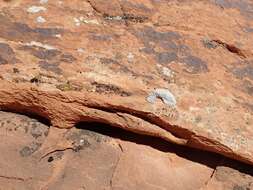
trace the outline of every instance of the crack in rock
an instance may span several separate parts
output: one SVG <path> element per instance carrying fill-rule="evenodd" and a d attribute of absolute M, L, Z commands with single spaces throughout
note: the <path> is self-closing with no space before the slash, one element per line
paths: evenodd
<path fill-rule="evenodd" d="M 24 181 L 22 182 L 32 179 L 31 177 L 27 178 L 27 179 L 19 177 L 10 176 L 0 175 L 0 178 L 9 179 L 7 180 L 11 180 Z"/>
<path fill-rule="evenodd" d="M 33 113 L 51 121 L 52 125 L 59 128 L 72 128 L 76 124 L 80 122 L 100 122 L 115 127 L 141 134 L 157 137 L 173 143 L 217 153 L 227 157 L 241 161 L 252 165 L 253 161 L 251 157 L 239 153 L 227 146 L 216 140 L 208 138 L 204 136 L 199 136 L 192 131 L 180 126 L 172 125 L 166 118 L 149 111 L 138 108 L 139 103 L 133 102 L 133 98 L 123 97 L 118 97 L 119 102 L 115 103 L 113 98 L 106 98 L 103 96 L 89 93 L 49 91 L 45 91 L 41 90 L 37 87 L 31 87 L 25 84 L 11 85 L 7 82 L 1 81 L 0 86 L 0 110 L 4 110 L 22 113 Z M 143 96 L 143 104 L 145 104 L 145 99 Z"/>

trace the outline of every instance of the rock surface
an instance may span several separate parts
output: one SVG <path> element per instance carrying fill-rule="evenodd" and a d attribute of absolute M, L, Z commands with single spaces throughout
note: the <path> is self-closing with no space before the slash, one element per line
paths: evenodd
<path fill-rule="evenodd" d="M 240 189 L 247 190 L 252 189 L 253 181 L 253 170 L 244 165 L 230 161 L 217 155 L 185 148 L 173 145 L 157 138 L 140 135 L 120 129 L 115 129 L 106 125 L 98 123 L 81 123 L 74 128 L 66 130 L 62 133 L 62 129 L 51 128 L 37 120 L 21 115 L 5 112 L 0 112 L 0 130 L 1 142 L 0 149 L 1 153 L 0 162 L 0 189 L 36 190 L 39 189 L 53 190 L 57 189 L 64 190 L 98 190 L 105 189 L 128 190 L 138 190 L 143 188 L 149 190 L 171 189 L 186 190 L 190 190 L 231 189 L 236 190 Z M 59 140 L 66 143 L 64 148 L 59 148 Z M 50 147 L 45 148 L 48 141 L 50 141 Z M 67 144 L 71 144 L 73 148 L 68 148 Z M 57 133 L 61 138 L 55 138 Z"/>
<path fill-rule="evenodd" d="M 168 1 L 164 0 L 115 0 L 110 3 L 100 0 L 48 1 L 15 0 L 0 2 L 0 109 L 4 110 L 42 117 L 45 122 L 55 128 L 72 128 L 82 122 L 98 122 L 139 134 L 157 137 L 169 142 L 212 152 L 253 165 L 253 66 L 253 3 L 249 0 Z M 152 92 L 157 92 L 158 88 L 170 92 L 152 102 L 147 99 Z M 51 146 L 50 137 L 42 148 L 41 154 Z M 173 105 L 167 104 L 164 98 L 173 97 Z M 72 148 L 64 141 L 56 146 Z"/>

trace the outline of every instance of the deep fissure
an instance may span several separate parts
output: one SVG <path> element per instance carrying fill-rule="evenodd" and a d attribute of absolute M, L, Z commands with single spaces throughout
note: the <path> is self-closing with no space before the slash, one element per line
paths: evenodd
<path fill-rule="evenodd" d="M 221 166 L 225 165 L 236 169 L 241 171 L 252 175 L 253 171 L 249 165 L 231 159 L 223 156 L 219 154 L 207 151 L 196 149 L 191 147 L 187 147 L 174 144 L 166 141 L 160 138 L 136 133 L 119 128 L 100 122 L 79 122 L 74 126 L 78 129 L 90 131 L 98 134 L 106 136 L 110 138 L 119 139 L 123 141 L 126 141 L 142 145 L 148 146 L 160 151 L 168 153 L 174 153 L 181 157 L 185 158 L 192 161 L 206 165 L 211 168 L 216 169 L 217 166 Z"/>

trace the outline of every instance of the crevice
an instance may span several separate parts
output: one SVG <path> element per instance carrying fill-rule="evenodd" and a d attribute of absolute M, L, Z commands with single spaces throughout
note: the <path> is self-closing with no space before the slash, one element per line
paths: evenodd
<path fill-rule="evenodd" d="M 113 170 L 112 175 L 110 180 L 110 184 L 111 190 L 115 189 L 113 187 L 113 180 L 117 169 L 121 159 L 121 154 L 123 153 L 121 153 L 118 159 L 117 160 L 117 161 Z"/>
<path fill-rule="evenodd" d="M 127 26 L 129 26 L 129 22 L 138 23 L 143 23 L 148 20 L 148 17 L 135 15 L 131 14 L 127 14 L 125 13 L 121 16 L 113 16 L 106 14 L 104 14 L 104 18 L 108 20 L 118 20 L 119 18 L 127 23 L 124 24 Z"/>
<path fill-rule="evenodd" d="M 106 112 L 117 114 L 118 113 L 123 113 L 128 114 L 135 117 L 143 120 L 149 123 L 153 124 L 166 130 L 171 133 L 176 137 L 186 139 L 190 139 L 190 138 L 193 134 L 193 133 L 186 129 L 181 128 L 177 126 L 169 124 L 170 123 L 166 122 L 159 117 L 152 113 L 147 113 L 133 109 L 121 106 L 116 106 L 112 105 L 108 106 L 101 106 L 93 104 L 87 104 L 86 106 L 89 108 L 100 110 Z"/>
<path fill-rule="evenodd" d="M 92 108 L 97 113 L 103 114 L 104 116 L 97 116 L 91 117 L 93 116 L 87 117 L 88 116 L 82 117 L 77 121 L 82 122 L 99 122 L 110 125 L 117 128 L 120 128 L 140 134 L 152 136 L 159 137 L 173 143 L 180 145 L 187 145 L 187 139 L 178 137 L 173 134 L 170 130 L 166 130 L 162 128 L 158 125 L 153 124 L 148 121 L 141 119 L 143 118 L 136 117 L 133 113 L 132 115 L 127 113 L 117 112 L 111 112 L 111 110 L 110 109 L 107 113 L 105 110 L 101 111 L 100 109 L 96 109 Z M 105 115 L 108 115 L 108 117 L 113 117 L 113 119 L 108 119 Z"/>
<path fill-rule="evenodd" d="M 211 40 L 214 42 L 220 45 L 226 49 L 230 52 L 237 55 L 242 58 L 247 58 L 247 57 L 243 51 L 244 50 L 242 50 L 235 46 L 236 45 L 226 43 L 220 40 Z"/>
<path fill-rule="evenodd" d="M 0 178 L 4 178 L 5 179 L 10 180 L 23 181 L 24 182 L 30 179 L 33 179 L 31 177 L 27 179 L 19 177 L 15 177 L 11 176 L 0 175 Z"/>
<path fill-rule="evenodd" d="M 119 0 L 118 1 L 118 3 L 120 7 L 121 13 L 122 11 L 122 16 L 120 17 L 125 18 L 126 14 L 124 9 L 122 5 Z M 128 20 L 123 19 L 125 26 L 128 27 L 129 25 L 130 24 L 126 21 Z"/>
<path fill-rule="evenodd" d="M 209 178 L 205 183 L 205 187 L 207 187 L 209 183 L 212 179 L 214 176 L 217 169 L 217 167 L 215 167 L 212 172 Z"/>
<path fill-rule="evenodd" d="M 75 151 L 75 148 L 73 147 L 66 147 L 68 148 L 60 149 L 56 149 L 49 152 L 40 157 L 39 161 L 40 161 L 46 157 L 48 157 L 48 156 L 57 152 L 63 152 L 69 150 Z"/>
<path fill-rule="evenodd" d="M 131 14 L 126 13 L 126 12 L 120 1 L 118 1 L 118 4 L 122 13 L 123 14 L 113 16 L 108 13 L 100 11 L 90 0 L 86 0 L 95 12 L 103 17 L 104 19 L 109 20 L 121 20 L 123 21 L 125 26 L 129 26 L 129 22 L 138 23 L 142 23 L 148 20 L 148 17 L 142 16 Z"/>
<path fill-rule="evenodd" d="M 96 6 L 94 6 L 92 2 L 90 0 L 86 0 L 87 4 L 88 2 L 91 7 L 97 14 L 104 15 L 104 13 L 97 9 Z"/>
<path fill-rule="evenodd" d="M 165 153 L 172 152 L 180 156 L 193 161 L 196 162 L 205 164 L 212 168 L 215 168 L 216 164 L 220 159 L 221 156 L 215 153 L 210 153 L 206 151 L 198 150 L 193 148 L 189 148 L 182 146 L 170 143 L 169 142 L 158 137 L 150 136 L 142 134 L 139 134 L 132 131 L 127 131 L 123 129 L 119 128 L 115 128 L 114 126 L 100 122 L 79 122 L 74 126 L 78 129 L 86 130 L 95 133 L 108 137 L 115 139 L 120 139 L 118 140 L 124 141 L 131 142 L 136 144 L 148 146 Z M 123 147 L 120 147 L 121 151 L 123 150 Z"/>
<path fill-rule="evenodd" d="M 225 166 L 236 169 L 241 172 L 246 174 L 253 175 L 253 169 L 250 165 L 234 160 L 227 158 L 219 153 L 211 152 L 200 149 L 196 149 L 193 147 L 188 147 L 170 143 L 162 139 L 157 137 L 144 135 L 142 134 L 138 134 L 134 132 L 125 130 L 120 128 L 116 128 L 108 124 L 103 123 L 99 122 L 80 122 L 74 126 L 78 129 L 85 130 L 93 132 L 95 134 L 99 134 L 107 137 L 112 138 L 117 140 L 131 142 L 140 145 L 145 145 L 165 153 L 173 153 L 179 156 L 194 162 L 203 164 L 213 169 L 214 170 L 210 177 L 210 178 L 214 176 L 216 168 L 219 166 Z M 121 147 L 121 154 L 123 154 L 123 147 Z"/>

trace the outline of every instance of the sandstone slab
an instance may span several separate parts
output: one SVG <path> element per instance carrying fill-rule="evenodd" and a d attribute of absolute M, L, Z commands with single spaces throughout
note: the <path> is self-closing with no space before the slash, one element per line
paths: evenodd
<path fill-rule="evenodd" d="M 253 165 L 253 128 L 252 91 L 253 87 L 252 16 L 253 5 L 250 0 L 239 1 L 234 0 L 214 1 L 155 1 L 151 0 L 133 1 L 116 1 L 110 5 L 97 0 L 87 1 L 76 0 L 37 2 L 30 0 L 17 0 L 15 1 L 1 1 L 0 6 L 0 109 L 27 114 L 32 113 L 44 118 L 55 127 L 62 128 L 70 128 L 81 122 L 99 122 L 141 134 L 159 137 L 165 140 L 178 144 L 218 153 L 223 155 Z M 176 106 L 169 106 L 159 99 L 153 103 L 148 102 L 146 97 L 156 89 L 168 89 L 176 99 Z M 38 22 L 38 18 L 43 18 L 45 22 Z"/>

